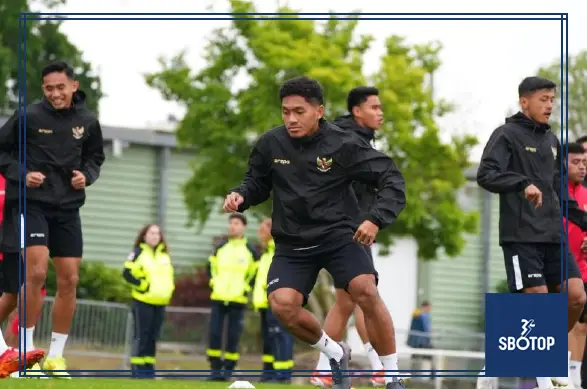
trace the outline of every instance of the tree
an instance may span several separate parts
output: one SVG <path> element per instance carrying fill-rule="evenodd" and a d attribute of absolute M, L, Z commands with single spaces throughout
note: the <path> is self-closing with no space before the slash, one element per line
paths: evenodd
<path fill-rule="evenodd" d="M 67 36 L 60 32 L 61 21 L 55 20 L 26 20 L 26 88 L 27 104 L 41 97 L 41 86 L 42 82 L 40 75 L 42 68 L 53 60 L 65 60 L 74 68 L 82 89 L 87 95 L 87 105 L 97 113 L 99 99 L 103 96 L 99 77 L 93 73 L 91 64 L 83 60 L 81 51 L 68 40 Z M 65 1 L 46 0 L 39 2 L 34 2 L 23 0 L 13 0 L 0 5 L 0 115 L 3 108 L 10 111 L 15 109 L 18 104 L 19 84 L 19 12 L 32 12 L 31 6 L 51 8 Z"/>
<path fill-rule="evenodd" d="M 465 183 L 464 170 L 469 164 L 468 155 L 477 140 L 472 136 L 455 137 L 449 144 L 441 142 L 435 119 L 452 109 L 448 104 L 433 99 L 427 80 L 439 65 L 438 55 L 440 44 L 410 45 L 394 35 L 386 40 L 386 51 L 376 74 L 365 76 L 362 71 L 363 57 L 373 40 L 372 36 L 354 37 L 358 20 L 329 20 L 323 24 L 308 20 L 271 20 L 252 18 L 248 20 L 234 20 L 229 28 L 215 30 L 203 54 L 208 65 L 193 75 L 182 53 L 168 60 L 161 59 L 162 71 L 146 76 L 147 83 L 161 92 L 165 99 L 182 104 L 188 110 L 177 131 L 178 142 L 197 149 L 193 175 L 185 184 L 184 193 L 190 219 L 205 222 L 221 196 L 242 180 L 251 146 L 258 136 L 268 129 L 281 124 L 280 104 L 277 97 L 280 84 L 291 77 L 304 74 L 319 80 L 326 91 L 328 118 L 345 112 L 346 95 L 351 88 L 361 84 L 374 84 L 380 88 L 387 123 L 380 135 L 386 152 L 392 155 L 407 179 L 407 205 L 405 211 L 391 228 L 380 233 L 377 240 L 384 245 L 390 245 L 394 236 L 413 236 L 418 244 L 420 258 L 435 259 L 440 248 L 451 256 L 457 255 L 465 245 L 463 232 L 475 232 L 477 225 L 477 214 L 464 212 L 456 201 L 457 191 Z M 255 12 L 254 6 L 248 1 L 231 0 L 232 13 Z M 270 203 L 255 210 L 265 214 L 270 212 Z M 249 83 L 239 90 L 235 86 L 245 77 Z M 294 12 L 283 7 L 280 12 Z"/>
<path fill-rule="evenodd" d="M 539 70 L 539 76 L 547 78 L 560 85 L 558 89 L 559 98 L 555 107 L 552 123 L 553 129 L 558 135 L 560 132 L 561 103 L 560 96 L 564 96 L 565 106 L 568 101 L 568 130 L 570 139 L 575 139 L 587 134 L 587 50 L 579 52 L 576 56 L 569 56 L 568 81 L 568 100 L 566 94 L 565 83 L 567 75 L 566 70 L 566 62 L 563 62 L 564 74 L 565 79 L 561 85 L 561 73 L 560 59 L 555 61 L 551 64 Z M 566 114 L 564 105 L 562 105 L 563 114 Z M 563 117 L 563 123 L 567 120 Z"/>

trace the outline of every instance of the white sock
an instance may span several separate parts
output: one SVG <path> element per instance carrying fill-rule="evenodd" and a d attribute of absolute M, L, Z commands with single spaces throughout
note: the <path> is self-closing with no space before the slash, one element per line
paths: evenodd
<path fill-rule="evenodd" d="M 31 327 L 29 328 L 20 328 L 21 333 L 20 338 L 21 342 L 20 346 L 20 350 L 25 350 L 25 352 L 29 352 L 35 350 L 33 340 L 35 327 Z"/>
<path fill-rule="evenodd" d="M 63 334 L 52 332 L 50 346 L 48 356 L 50 358 L 59 358 L 63 357 L 64 348 L 67 340 L 68 336 L 67 334 Z"/>
<path fill-rule="evenodd" d="M 318 342 L 311 347 L 317 349 L 326 354 L 329 359 L 335 359 L 338 363 L 342 358 L 344 353 L 342 347 L 338 343 L 333 340 L 323 331 L 322 336 Z"/>
<path fill-rule="evenodd" d="M 368 342 L 364 344 L 364 348 L 367 354 L 367 356 L 372 368 L 372 370 L 378 371 L 383 369 L 383 364 L 382 364 L 378 354 L 377 353 L 374 349 L 370 342 Z"/>
<path fill-rule="evenodd" d="M 320 371 L 324 371 L 323 373 L 325 374 L 329 371 L 331 370 L 328 357 L 325 353 L 321 352 L 320 355 L 316 369 L 316 370 Z"/>
<path fill-rule="evenodd" d="M 536 380 L 538 385 L 538 389 L 552 389 L 553 386 L 552 381 L 550 377 L 537 377 Z"/>
<path fill-rule="evenodd" d="M 386 376 L 389 374 L 399 374 L 398 369 L 398 357 L 396 353 L 389 355 L 379 357 L 382 363 L 384 371 L 385 369 L 386 375 L 385 380 L 386 384 L 390 382 L 398 381 L 398 377 Z"/>
<path fill-rule="evenodd" d="M 0 355 L 4 353 L 4 352 L 8 350 L 8 346 L 3 336 L 1 329 L 0 330 Z"/>
<path fill-rule="evenodd" d="M 570 363 L 570 377 L 572 382 L 577 388 L 578 389 L 581 385 L 581 370 L 582 362 L 580 361 L 575 361 L 571 360 Z"/>

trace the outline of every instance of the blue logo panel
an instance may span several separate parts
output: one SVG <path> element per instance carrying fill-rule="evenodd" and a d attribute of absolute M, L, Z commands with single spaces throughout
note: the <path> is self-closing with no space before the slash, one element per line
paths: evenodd
<path fill-rule="evenodd" d="M 568 305 L 566 293 L 539 294 L 532 294 L 488 293 L 486 297 L 485 325 L 486 329 L 485 349 L 486 357 L 486 375 L 496 377 L 566 377 L 568 373 L 568 354 L 567 321 Z"/>

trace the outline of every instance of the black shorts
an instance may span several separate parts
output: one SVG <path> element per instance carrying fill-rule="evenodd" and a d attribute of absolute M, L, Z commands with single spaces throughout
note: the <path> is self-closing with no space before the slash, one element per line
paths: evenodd
<path fill-rule="evenodd" d="M 554 287 L 561 284 L 561 280 L 566 279 L 567 275 L 567 262 L 564 257 L 561 259 L 561 245 L 555 243 L 551 244 L 541 243 L 505 243 L 502 244 L 509 289 L 512 292 L 518 292 L 525 288 L 540 286 L 548 286 L 550 290 L 554 290 Z M 568 253 L 568 278 L 582 278 L 577 263 L 565 244 L 564 248 Z"/>
<path fill-rule="evenodd" d="M 17 253 L 4 253 L 2 262 L 0 260 L 0 290 L 5 293 L 13 294 L 17 295 L 24 280 L 24 266 L 19 266 L 20 258 L 20 253 L 16 252 Z M 20 277 L 18 276 L 20 271 Z"/>
<path fill-rule="evenodd" d="M 26 247 L 35 246 L 44 246 L 48 247 L 51 258 L 66 257 L 82 258 L 83 253 L 83 240 L 81 220 L 80 216 L 79 209 L 67 210 L 52 208 L 35 203 L 27 202 L 26 208 L 25 235 L 25 241 Z"/>
<path fill-rule="evenodd" d="M 10 202 L 5 202 L 3 219 L 0 225 L 0 252 L 7 253 L 16 253 L 20 251 L 23 246 L 23 235 L 21 229 L 20 231 L 21 226 L 18 207 L 18 203 Z"/>
<path fill-rule="evenodd" d="M 273 259 L 268 275 L 268 294 L 278 289 L 285 288 L 291 288 L 296 290 L 304 296 L 304 305 L 306 304 L 310 293 L 314 287 L 319 273 L 321 269 L 326 269 L 333 278 L 335 288 L 346 290 L 351 280 L 360 275 L 367 274 L 374 274 L 378 283 L 378 274 L 374 267 L 372 259 L 363 246 L 355 242 L 342 243 L 298 251 L 287 252 L 278 250 Z"/>

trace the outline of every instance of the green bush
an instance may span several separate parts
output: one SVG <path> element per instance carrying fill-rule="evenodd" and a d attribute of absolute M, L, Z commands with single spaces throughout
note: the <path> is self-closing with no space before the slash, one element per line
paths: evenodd
<path fill-rule="evenodd" d="M 130 290 L 128 286 L 124 281 L 121 274 L 122 269 L 105 265 L 102 261 L 83 260 L 81 264 L 79 272 L 79 281 L 77 291 L 77 298 L 83 299 L 122 303 L 126 303 L 130 301 Z M 50 262 L 47 279 L 47 294 L 54 297 L 56 293 L 57 282 L 54 265 Z"/>
<path fill-rule="evenodd" d="M 507 280 L 501 280 L 496 286 L 496 292 L 499 293 L 509 293 L 508 283 Z"/>

